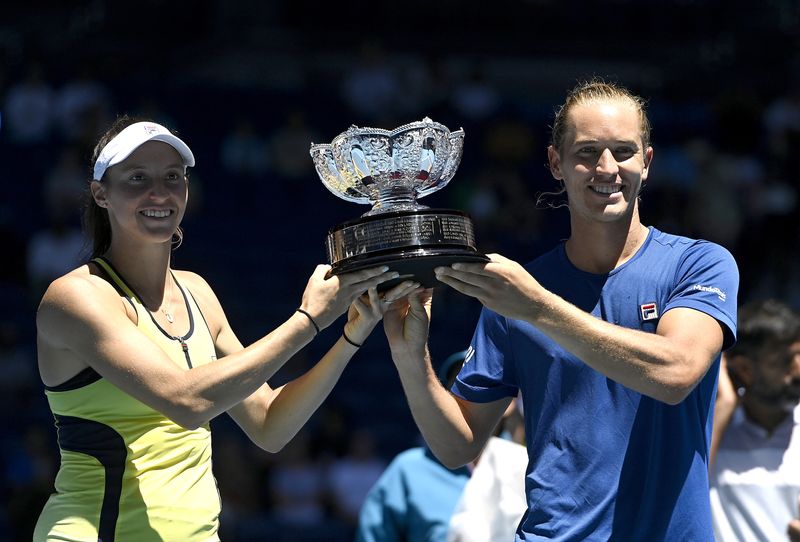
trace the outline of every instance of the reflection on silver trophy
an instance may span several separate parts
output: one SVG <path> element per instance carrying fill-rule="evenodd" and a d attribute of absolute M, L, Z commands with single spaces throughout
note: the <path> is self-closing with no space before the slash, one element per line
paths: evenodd
<path fill-rule="evenodd" d="M 393 130 L 352 127 L 339 135 L 329 144 L 312 144 L 310 153 L 322 182 L 332 193 L 345 200 L 371 205 L 371 209 L 360 218 L 339 224 L 330 230 L 327 239 L 328 258 L 334 274 L 385 264 L 401 274 L 401 279 L 382 285 L 382 289 L 389 288 L 404 278 L 412 277 L 428 288 L 437 282 L 432 271 L 435 267 L 460 262 L 489 260 L 476 249 L 472 222 L 464 212 L 446 209 L 430 209 L 418 203 L 418 199 L 442 188 L 451 180 L 461 159 L 464 136 L 463 130 L 451 132 L 448 128 L 426 117 L 421 121 L 401 126 Z"/>

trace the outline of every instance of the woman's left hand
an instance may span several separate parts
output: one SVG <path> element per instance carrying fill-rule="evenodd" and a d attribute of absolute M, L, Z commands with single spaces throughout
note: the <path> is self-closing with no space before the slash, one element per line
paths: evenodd
<path fill-rule="evenodd" d="M 344 329 L 345 333 L 349 339 L 358 344 L 362 344 L 389 308 L 391 304 L 417 290 L 420 286 L 419 282 L 405 281 L 384 293 L 382 298 L 378 293 L 376 288 L 369 288 L 367 292 L 355 300 L 351 305 L 348 311 L 348 319 Z"/>

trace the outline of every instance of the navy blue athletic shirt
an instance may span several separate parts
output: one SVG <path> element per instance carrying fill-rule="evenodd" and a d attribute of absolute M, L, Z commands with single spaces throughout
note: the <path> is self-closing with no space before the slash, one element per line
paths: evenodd
<path fill-rule="evenodd" d="M 625 387 L 589 367 L 530 324 L 502 317 L 484 308 L 471 343 L 466 362 L 451 391 L 471 402 L 490 402 L 522 393 L 529 463 L 525 481 L 529 508 L 518 529 L 517 540 L 713 541 L 708 490 L 708 456 L 719 363 L 718 358 L 693 391 L 679 405 L 669 405 Z M 725 334 L 724 349 L 735 342 L 738 277 L 737 265 L 729 252 L 716 244 L 670 235 L 651 227 L 647 240 L 632 258 L 608 274 L 596 275 L 579 270 L 568 260 L 563 243 L 525 267 L 547 289 L 595 316 L 616 325 L 654 333 L 662 314 L 675 307 L 687 307 L 706 313 L 720 322 Z"/>

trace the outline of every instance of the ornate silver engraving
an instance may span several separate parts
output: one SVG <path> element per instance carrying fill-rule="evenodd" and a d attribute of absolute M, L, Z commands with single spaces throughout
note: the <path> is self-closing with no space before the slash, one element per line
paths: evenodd
<path fill-rule="evenodd" d="M 426 208 L 417 203 L 417 199 L 443 188 L 454 175 L 462 155 L 464 133 L 463 129 L 452 132 L 446 127 L 426 117 L 421 121 L 407 124 L 390 131 L 383 129 L 353 126 L 333 139 L 330 144 L 311 144 L 310 152 L 317 172 L 326 188 L 342 199 L 373 206 L 364 216 L 393 211 L 417 210 Z"/>

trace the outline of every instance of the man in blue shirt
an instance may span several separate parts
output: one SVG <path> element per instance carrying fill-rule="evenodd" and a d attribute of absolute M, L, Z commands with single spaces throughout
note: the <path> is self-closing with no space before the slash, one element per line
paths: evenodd
<path fill-rule="evenodd" d="M 370 491 L 361 508 L 355 542 L 406 542 L 445 541 L 450 520 L 471 474 L 471 470 L 465 466 L 450 470 L 440 462 L 427 447 L 415 447 L 400 453 L 391 463 Z M 465 352 L 461 351 L 448 357 L 439 369 L 439 379 L 446 389 L 451 386 L 463 363 Z"/>
<path fill-rule="evenodd" d="M 512 397 L 522 393 L 529 463 L 526 475 L 528 509 L 519 526 L 516 540 L 682 540 L 713 540 L 708 492 L 708 455 L 720 352 L 735 341 L 738 271 L 730 253 L 716 244 L 663 233 L 640 222 L 638 198 L 653 158 L 648 122 L 642 100 L 620 86 L 594 81 L 577 85 L 556 115 L 548 158 L 553 177 L 562 182 L 569 202 L 571 233 L 568 240 L 525 266 L 495 254 L 487 264 L 459 264 L 436 270 L 438 279 L 485 305 L 461 372 L 450 394 L 436 382 L 426 346 L 431 300 L 430 290 L 409 297 L 388 312 L 383 322 L 396 365 L 415 420 L 432 451 L 449 468 L 468 462 L 480 451 Z"/>

